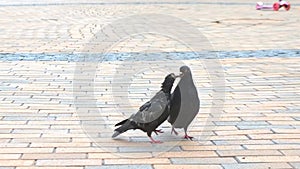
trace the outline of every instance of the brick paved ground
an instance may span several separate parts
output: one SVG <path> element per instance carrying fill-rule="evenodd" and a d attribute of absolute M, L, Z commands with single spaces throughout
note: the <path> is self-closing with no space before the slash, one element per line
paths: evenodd
<path fill-rule="evenodd" d="M 78 114 L 75 106 L 73 86 L 76 63 L 64 61 L 0 61 L 0 167 L 7 169 L 48 168 L 52 169 L 57 168 L 95 169 L 102 168 L 153 168 L 157 169 L 176 168 L 234 169 L 239 168 L 300 168 L 300 62 L 299 55 L 286 58 L 227 58 L 220 60 L 224 70 L 226 90 L 223 111 L 213 114 L 209 112 L 212 98 L 210 79 L 202 65 L 204 60 L 184 60 L 193 70 L 201 99 L 201 111 L 190 129 L 190 134 L 196 137 L 196 141 L 185 141 L 171 134 L 167 123 L 162 126 L 165 133 L 155 137 L 165 141 L 160 145 L 150 145 L 145 134 L 139 131 L 129 132 L 115 141 L 111 139 L 112 125 L 124 117 L 116 108 L 115 99 L 122 97 L 122 92 L 111 90 L 112 75 L 120 62 L 105 62 L 99 65 L 107 71 L 96 71 L 94 100 L 97 104 L 97 108 L 89 102 L 82 102 L 81 107 L 90 108 L 88 114 Z M 167 14 L 184 19 L 200 30 L 210 41 L 216 50 L 228 50 L 299 49 L 299 6 L 293 7 L 291 11 L 271 12 L 255 11 L 250 1 L 240 1 L 227 5 L 202 1 L 192 4 L 179 3 L 149 4 L 138 4 L 131 2 L 112 4 L 85 4 L 75 0 L 70 4 L 50 4 L 46 5 L 47 1 L 32 2 L 15 1 L 14 4 L 26 3 L 24 4 L 41 3 L 37 6 L 27 5 L 14 5 L 10 2 L 0 2 L 0 53 L 65 53 L 85 51 L 88 41 L 105 25 L 117 19 L 132 14 L 152 12 Z M 133 77 L 135 84 L 127 91 L 132 107 L 125 107 L 122 111 L 128 113 L 144 102 L 158 89 L 163 77 L 159 72 L 144 72 Z M 139 51 L 141 42 L 130 42 L 115 47 L 112 51 L 125 52 Z M 157 46 L 173 46 L 173 42 L 158 37 Z M 187 50 L 179 47 L 173 49 L 181 51 Z M 152 41 L 155 37 L 143 38 Z"/>

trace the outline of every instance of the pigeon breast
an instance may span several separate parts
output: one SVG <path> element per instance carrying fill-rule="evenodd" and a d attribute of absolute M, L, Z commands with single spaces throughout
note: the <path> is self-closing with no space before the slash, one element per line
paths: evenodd
<path fill-rule="evenodd" d="M 190 124 L 197 114 L 199 110 L 200 104 L 200 99 L 199 101 L 198 93 L 192 78 L 192 75 L 189 73 L 184 76 L 180 81 L 175 89 L 173 94 L 172 95 L 171 105 L 170 116 L 173 120 L 169 120 L 170 123 L 176 128 L 184 128 L 188 126 Z"/>

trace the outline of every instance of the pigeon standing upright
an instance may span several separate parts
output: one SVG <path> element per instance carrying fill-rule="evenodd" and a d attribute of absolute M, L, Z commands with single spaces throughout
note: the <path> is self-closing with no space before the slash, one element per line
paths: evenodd
<path fill-rule="evenodd" d="M 192 137 L 187 134 L 187 130 L 190 124 L 193 120 L 199 111 L 200 107 L 200 101 L 199 99 L 197 90 L 193 81 L 192 74 L 190 68 L 188 66 L 184 66 L 180 67 L 180 72 L 182 72 L 181 77 L 181 79 L 175 89 L 171 96 L 171 102 L 170 115 L 168 119 L 168 122 L 172 125 L 172 129 L 171 134 L 174 132 L 177 136 L 178 134 L 175 130 L 175 128 L 184 128 L 185 134 L 184 138 L 192 140 L 193 137 Z"/>
<path fill-rule="evenodd" d="M 115 126 L 121 126 L 117 128 L 112 136 L 114 138 L 120 134 L 126 132 L 127 130 L 134 129 L 139 129 L 145 132 L 147 132 L 147 134 L 151 141 L 151 143 L 162 143 L 159 141 L 154 140 L 151 136 L 152 132 L 155 132 L 157 135 L 157 132 L 161 132 L 160 130 L 156 130 L 157 127 L 165 121 L 166 121 L 169 115 L 170 111 L 170 99 L 171 95 L 170 93 L 174 82 L 177 77 L 174 73 L 168 74 L 165 78 L 164 82 L 162 83 L 161 90 L 158 92 L 156 94 L 151 100 L 147 102 L 140 107 L 138 112 L 130 116 L 129 118 L 122 121 L 116 124 Z"/>

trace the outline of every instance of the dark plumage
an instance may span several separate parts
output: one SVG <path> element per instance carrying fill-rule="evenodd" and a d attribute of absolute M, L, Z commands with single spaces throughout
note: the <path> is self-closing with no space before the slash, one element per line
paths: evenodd
<path fill-rule="evenodd" d="M 191 139 L 194 137 L 188 136 L 187 131 L 188 127 L 197 114 L 199 110 L 200 106 L 200 102 L 195 84 L 194 84 L 190 68 L 187 66 L 182 66 L 180 69 L 181 75 L 181 79 L 175 89 L 171 96 L 171 100 L 170 115 L 168 119 L 168 121 L 172 126 L 172 133 L 178 134 L 175 130 L 175 128 L 184 128 L 185 134 L 184 138 L 193 140 Z"/>
<path fill-rule="evenodd" d="M 177 76 L 176 76 L 172 73 L 168 75 L 165 78 L 164 82 L 162 83 L 161 90 L 158 92 L 156 94 L 152 99 L 144 104 L 140 107 L 138 112 L 130 116 L 129 118 L 122 121 L 116 124 L 115 126 L 121 126 L 117 128 L 112 136 L 113 138 L 126 131 L 132 129 L 139 129 L 145 132 L 147 132 L 147 134 L 151 140 L 152 143 L 160 143 L 160 141 L 157 141 L 152 138 L 151 135 L 153 131 L 156 133 L 161 131 L 155 129 L 169 117 L 171 90 L 174 82 Z"/>

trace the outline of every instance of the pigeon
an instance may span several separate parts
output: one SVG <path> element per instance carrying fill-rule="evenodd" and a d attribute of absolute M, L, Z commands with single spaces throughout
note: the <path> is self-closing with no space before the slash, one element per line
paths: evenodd
<path fill-rule="evenodd" d="M 172 125 L 172 129 L 171 134 L 174 132 L 177 136 L 178 134 L 175 130 L 175 128 L 184 128 L 185 133 L 184 138 L 192 140 L 194 138 L 187 134 L 187 130 L 190 124 L 198 113 L 200 108 L 200 101 L 198 95 L 197 90 L 193 81 L 192 74 L 190 68 L 188 66 L 184 66 L 180 67 L 180 69 L 181 74 L 180 76 L 181 78 L 179 82 L 171 96 L 170 116 L 168 118 L 168 122 Z"/>
<path fill-rule="evenodd" d="M 163 84 L 162 82 L 161 90 L 156 93 L 156 95 L 147 102 L 140 107 L 138 111 L 134 114 L 132 114 L 129 118 L 122 121 L 116 124 L 115 126 L 121 126 L 114 130 L 114 135 L 113 133 L 112 138 L 114 138 L 130 129 L 139 129 L 145 132 L 147 132 L 147 134 L 151 141 L 151 143 L 162 143 L 162 142 L 158 140 L 154 140 L 151 136 L 152 132 L 159 133 L 157 132 L 162 133 L 162 131 L 160 130 L 156 130 L 157 127 L 165 121 L 166 121 L 169 115 L 170 109 L 171 90 L 174 82 L 177 77 L 173 72 L 165 77 Z"/>

